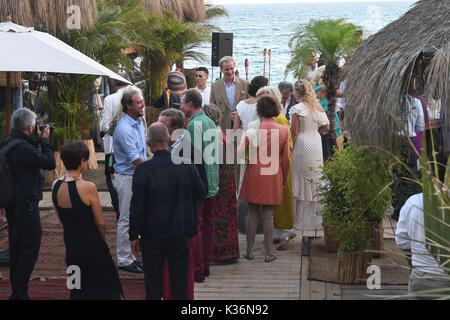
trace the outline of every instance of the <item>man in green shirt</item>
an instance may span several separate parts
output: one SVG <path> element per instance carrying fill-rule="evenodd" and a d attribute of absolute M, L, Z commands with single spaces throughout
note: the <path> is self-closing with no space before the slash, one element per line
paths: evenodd
<path fill-rule="evenodd" d="M 199 202 L 198 219 L 199 232 L 194 239 L 194 249 L 195 271 L 194 280 L 197 282 L 203 282 L 205 277 L 209 276 L 210 259 L 214 245 L 214 238 L 215 226 L 214 222 L 215 210 L 215 197 L 219 190 L 219 166 L 220 134 L 215 124 L 210 118 L 206 116 L 202 109 L 202 98 L 199 92 L 194 89 L 188 89 L 182 97 L 180 108 L 185 114 L 187 118 L 190 118 L 187 128 L 191 140 L 197 149 L 202 151 L 202 155 L 195 155 L 194 160 L 196 163 L 201 161 L 200 156 L 204 157 L 205 168 L 208 184 L 208 192 L 207 199 Z"/>

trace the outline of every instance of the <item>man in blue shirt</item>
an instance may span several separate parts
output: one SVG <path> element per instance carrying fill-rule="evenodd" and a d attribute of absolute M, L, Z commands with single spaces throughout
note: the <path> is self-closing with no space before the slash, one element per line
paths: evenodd
<path fill-rule="evenodd" d="M 126 89 L 121 100 L 124 114 L 117 126 L 114 132 L 113 141 L 114 141 L 115 165 L 114 186 L 118 193 L 119 199 L 119 207 L 120 215 L 117 230 L 117 264 L 120 269 L 131 272 L 138 273 L 143 273 L 142 264 L 137 261 L 131 250 L 131 245 L 128 234 L 129 230 L 129 211 L 132 194 L 132 181 L 134 172 L 137 166 L 146 160 L 146 146 L 144 129 L 142 119 L 144 113 L 145 103 L 141 91 L 137 88 Z"/>

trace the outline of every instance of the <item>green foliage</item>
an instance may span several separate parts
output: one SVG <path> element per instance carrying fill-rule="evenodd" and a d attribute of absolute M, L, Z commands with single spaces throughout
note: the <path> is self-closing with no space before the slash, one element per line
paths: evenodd
<path fill-rule="evenodd" d="M 391 195 L 389 186 L 391 181 L 389 166 L 386 157 L 371 149 L 364 147 L 359 147 L 349 143 L 346 148 L 334 154 L 323 170 L 322 180 L 323 184 L 319 188 L 319 194 L 323 207 L 321 214 L 331 233 L 336 236 L 337 240 L 342 242 L 341 250 L 345 251 L 362 250 L 366 248 L 367 242 L 365 231 L 367 221 L 379 221 L 384 218 Z"/>
<path fill-rule="evenodd" d="M 357 31 L 359 27 L 345 21 L 345 19 L 340 19 L 334 20 L 330 19 L 328 20 L 311 20 L 308 24 L 298 25 L 294 34 L 289 41 L 289 45 L 291 53 L 291 59 L 286 67 L 285 76 L 291 71 L 297 79 L 303 76 L 311 60 L 313 55 L 319 55 L 326 66 L 323 76 L 323 80 L 327 90 L 328 107 L 327 116 L 330 122 L 330 151 L 333 152 L 336 145 L 335 124 L 335 116 L 336 92 L 339 82 L 339 63 L 341 59 L 348 59 L 363 39 Z"/>
<path fill-rule="evenodd" d="M 360 27 L 354 25 L 345 21 L 345 19 L 340 19 L 334 20 L 330 19 L 328 20 L 312 20 L 307 24 L 298 25 L 294 34 L 289 41 L 289 45 L 291 52 L 291 60 L 287 66 L 285 73 L 292 72 L 295 77 L 299 77 L 306 69 L 307 64 L 311 60 L 312 54 L 318 54 L 322 59 L 326 65 L 338 65 L 340 60 L 348 58 L 362 41 L 361 37 L 357 31 Z"/>
<path fill-rule="evenodd" d="M 421 160 L 423 193 L 424 205 L 424 220 L 427 246 L 432 255 L 436 258 L 445 271 L 450 275 L 450 268 L 449 264 L 450 258 L 450 196 L 449 191 L 450 183 L 448 170 L 449 162 L 447 163 L 445 177 L 442 183 L 439 178 L 439 172 L 436 159 L 431 161 L 427 158 L 426 145 L 426 140 L 424 139 L 425 150 L 423 151 Z M 434 144 L 432 148 L 434 151 Z"/>
<path fill-rule="evenodd" d="M 43 94 L 42 99 L 49 109 L 51 113 L 53 122 L 55 120 L 55 128 L 52 140 L 57 149 L 69 139 L 73 139 L 77 140 L 87 138 L 88 131 L 97 121 L 94 111 L 89 109 L 89 99 L 93 81 L 95 80 L 95 76 L 67 74 L 49 75 L 50 84 L 48 93 Z"/>

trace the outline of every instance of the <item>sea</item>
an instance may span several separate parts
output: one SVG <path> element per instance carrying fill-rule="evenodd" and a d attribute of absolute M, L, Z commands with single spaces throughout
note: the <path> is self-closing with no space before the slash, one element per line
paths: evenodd
<path fill-rule="evenodd" d="M 275 86 L 283 80 L 294 81 L 293 74 L 285 74 L 285 70 L 290 58 L 289 41 L 298 25 L 305 24 L 312 20 L 345 18 L 349 22 L 362 27 L 364 38 L 376 33 L 388 24 L 399 18 L 411 8 L 415 1 L 375 2 L 309 3 L 299 3 L 245 4 L 222 5 L 228 12 L 229 17 L 221 17 L 213 20 L 212 24 L 220 28 L 220 32 L 233 33 L 233 56 L 236 61 L 236 68 L 239 72 L 241 78 L 246 78 L 245 69 L 245 59 L 249 59 L 249 70 L 248 79 L 252 80 L 256 76 L 263 75 L 264 69 L 264 49 L 271 49 L 270 70 L 270 85 Z M 197 49 L 205 56 L 205 61 L 185 61 L 185 68 L 193 68 L 201 66 L 208 67 L 210 73 L 209 80 L 212 81 L 220 77 L 220 71 L 218 67 L 211 67 L 211 44 L 207 43 Z M 266 55 L 266 77 L 269 78 L 269 57 Z"/>

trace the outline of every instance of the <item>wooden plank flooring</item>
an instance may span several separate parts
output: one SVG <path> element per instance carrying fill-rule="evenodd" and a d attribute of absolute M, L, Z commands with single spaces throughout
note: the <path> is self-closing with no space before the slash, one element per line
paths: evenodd
<path fill-rule="evenodd" d="M 195 300 L 299 300 L 300 292 L 301 242 L 301 238 L 297 234 L 296 238 L 290 241 L 282 251 L 278 251 L 274 249 L 273 254 L 278 258 L 270 263 L 264 263 L 264 254 L 263 235 L 257 235 L 255 244 L 254 255 L 254 260 L 247 260 L 241 257 L 236 264 L 223 265 L 217 264 L 211 265 L 210 272 L 210 276 L 206 278 L 205 282 L 195 284 Z M 241 255 L 245 253 L 246 243 L 244 234 L 239 235 Z"/>
<path fill-rule="evenodd" d="M 309 257 L 301 255 L 302 237 L 323 237 L 323 230 L 313 230 L 311 231 L 296 231 L 297 236 L 281 251 L 274 250 L 277 259 L 271 263 L 264 263 L 264 254 L 263 235 L 257 235 L 254 249 L 255 259 L 250 261 L 241 257 L 237 263 L 228 265 L 212 264 L 209 276 L 203 283 L 195 283 L 195 300 L 202 300 L 345 300 L 377 300 L 391 298 L 407 294 L 407 286 L 382 286 L 381 290 L 368 290 L 366 286 L 358 286 L 342 285 L 308 280 Z M 395 237 L 396 222 L 386 218 L 384 222 L 384 237 L 389 240 Z M 112 208 L 109 192 L 99 192 L 101 204 L 104 209 Z M 41 209 L 53 207 L 50 192 L 44 192 L 44 200 L 40 202 Z M 239 234 L 241 256 L 245 251 L 246 243 L 245 234 Z"/>

